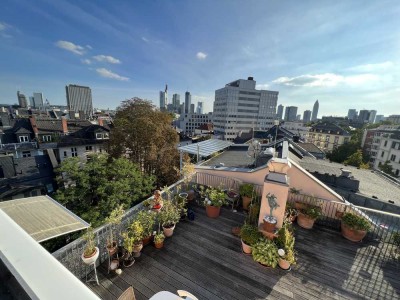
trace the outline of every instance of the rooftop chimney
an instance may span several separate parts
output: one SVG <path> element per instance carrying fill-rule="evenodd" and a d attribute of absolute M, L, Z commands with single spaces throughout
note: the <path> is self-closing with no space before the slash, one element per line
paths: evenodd
<path fill-rule="evenodd" d="M 342 169 L 341 168 L 342 175 L 341 173 L 341 177 L 344 177 L 349 178 L 351 174 L 351 171 L 350 170 Z"/>
<path fill-rule="evenodd" d="M 98 124 L 99 126 L 103 126 L 103 119 L 101 118 L 98 119 Z"/>
<path fill-rule="evenodd" d="M 62 124 L 62 128 L 63 134 L 68 134 L 68 131 L 67 120 L 64 116 L 62 117 L 61 118 Z"/>
<path fill-rule="evenodd" d="M 254 80 L 254 78 L 252 77 L 248 77 L 248 80 Z"/>
<path fill-rule="evenodd" d="M 30 123 L 33 129 L 35 136 L 36 137 L 38 137 L 38 133 L 39 133 L 36 122 L 35 115 L 34 117 L 33 115 L 29 117 Z"/>

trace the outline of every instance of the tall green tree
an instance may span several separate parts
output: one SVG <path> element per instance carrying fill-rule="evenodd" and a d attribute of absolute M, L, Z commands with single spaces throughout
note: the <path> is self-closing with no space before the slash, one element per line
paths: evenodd
<path fill-rule="evenodd" d="M 100 225 L 113 209 L 122 204 L 125 208 L 129 208 L 139 201 L 150 195 L 153 188 L 154 180 L 153 176 L 144 176 L 140 171 L 137 165 L 125 158 L 110 159 L 107 155 L 102 154 L 90 156 L 87 163 L 83 164 L 78 157 L 65 159 L 57 170 L 57 180 L 60 188 L 56 191 L 55 199 L 80 216 L 80 217 L 96 226 Z"/>
<path fill-rule="evenodd" d="M 393 167 L 394 166 L 390 165 L 390 161 L 385 161 L 385 163 L 378 166 L 381 171 L 387 174 L 395 177 L 396 176 L 393 171 Z"/>
<path fill-rule="evenodd" d="M 178 142 L 178 135 L 171 125 L 172 119 L 170 114 L 160 111 L 149 101 L 138 98 L 134 98 L 124 102 L 118 109 L 110 136 L 110 155 L 115 158 L 124 156 L 138 165 L 143 174 L 156 176 L 156 185 L 160 187 L 171 184 L 179 178 L 179 154 L 176 146 Z"/>

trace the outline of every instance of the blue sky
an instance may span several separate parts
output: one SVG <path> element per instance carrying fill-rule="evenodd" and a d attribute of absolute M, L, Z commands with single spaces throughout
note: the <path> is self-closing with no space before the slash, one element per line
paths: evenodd
<path fill-rule="evenodd" d="M 206 112 L 211 110 L 215 90 L 236 79 L 253 76 L 260 88 L 280 91 L 278 104 L 298 106 L 301 113 L 319 99 L 321 115 L 345 115 L 349 108 L 378 110 L 378 114 L 400 114 L 400 1 L 216 1 L 109 1 L 3 0 L 0 12 L 0 103 L 17 103 L 16 91 L 20 90 L 28 95 L 40 90 L 52 104 L 65 104 L 65 85 L 71 83 L 91 86 L 95 107 L 114 108 L 123 100 L 136 96 L 153 100 L 158 106 L 159 92 L 168 83 L 170 100 L 173 93 L 179 93 L 182 99 L 186 90 L 191 91 L 193 101 L 205 101 Z"/>

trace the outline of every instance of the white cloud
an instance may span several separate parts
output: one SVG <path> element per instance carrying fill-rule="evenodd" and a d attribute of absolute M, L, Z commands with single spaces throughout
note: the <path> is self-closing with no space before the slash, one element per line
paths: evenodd
<path fill-rule="evenodd" d="M 274 80 L 273 83 L 278 84 L 289 86 L 294 86 L 317 87 L 331 87 L 336 86 L 340 84 L 355 85 L 360 85 L 372 81 L 380 79 L 378 76 L 371 74 L 361 74 L 350 76 L 344 76 L 336 74 L 330 73 L 325 73 L 323 74 L 309 75 L 309 74 L 297 76 L 298 77 L 280 77 Z"/>
<path fill-rule="evenodd" d="M 8 25 L 10 24 L 0 22 L 0 36 L 5 38 L 9 38 L 13 37 L 9 34 L 8 33 L 10 28 L 12 28 L 12 26 Z"/>
<path fill-rule="evenodd" d="M 103 68 L 99 68 L 95 70 L 99 75 L 103 77 L 108 78 L 114 79 L 122 81 L 129 81 L 129 78 L 121 76 L 107 69 Z"/>
<path fill-rule="evenodd" d="M 100 62 L 105 62 L 113 64 L 120 64 L 121 62 L 120 60 L 115 58 L 111 56 L 103 55 L 96 55 L 98 56 L 93 56 L 94 59 Z"/>
<path fill-rule="evenodd" d="M 6 28 L 6 24 L 2 23 L 0 23 L 0 31 L 4 31 Z"/>
<path fill-rule="evenodd" d="M 256 87 L 256 89 L 263 89 L 261 90 L 265 89 L 268 89 L 269 88 L 269 84 L 257 84 Z"/>
<path fill-rule="evenodd" d="M 80 61 L 84 64 L 90 65 L 92 63 L 90 59 L 83 59 Z"/>
<path fill-rule="evenodd" d="M 146 38 L 144 37 L 140 38 L 145 42 L 148 43 L 150 41 Z"/>
<path fill-rule="evenodd" d="M 61 40 L 56 43 L 56 46 L 63 49 L 74 53 L 79 55 L 83 55 L 85 52 L 85 48 L 81 46 L 68 41 L 61 41 Z"/>
<path fill-rule="evenodd" d="M 347 70 L 351 71 L 360 72 L 372 72 L 383 71 L 392 68 L 394 65 L 394 63 L 390 61 L 386 61 L 386 62 L 371 64 L 365 64 L 352 67 L 347 69 Z"/>
<path fill-rule="evenodd" d="M 87 48 L 91 50 L 93 49 L 92 46 L 88 45 L 86 45 L 86 49 Z"/>
<path fill-rule="evenodd" d="M 202 52 L 198 52 L 196 55 L 197 59 L 202 60 L 206 59 L 207 55 L 207 54 Z"/>

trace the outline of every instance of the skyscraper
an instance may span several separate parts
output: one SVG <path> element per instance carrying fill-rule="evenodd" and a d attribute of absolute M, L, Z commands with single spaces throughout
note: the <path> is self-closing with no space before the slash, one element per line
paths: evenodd
<path fill-rule="evenodd" d="M 178 94 L 173 94 L 172 100 L 172 104 L 174 111 L 178 112 L 180 108 L 180 95 Z"/>
<path fill-rule="evenodd" d="M 43 94 L 38 92 L 34 92 L 36 93 L 33 93 L 34 108 L 36 108 L 43 109 L 44 105 L 43 96 Z"/>
<path fill-rule="evenodd" d="M 188 113 L 193 114 L 194 114 L 195 108 L 195 104 L 193 103 L 191 104 L 190 105 L 190 112 Z"/>
<path fill-rule="evenodd" d="M 376 110 L 370 110 L 369 113 L 369 117 L 368 122 L 371 124 L 375 123 L 375 119 L 377 112 Z"/>
<path fill-rule="evenodd" d="M 196 113 L 199 114 L 203 114 L 203 102 L 201 102 L 199 101 L 197 105 L 197 108 Z"/>
<path fill-rule="evenodd" d="M 349 120 L 356 120 L 358 115 L 357 112 L 357 110 L 355 109 L 350 109 L 348 110 L 348 114 L 347 116 Z"/>
<path fill-rule="evenodd" d="M 83 112 L 86 118 L 90 118 L 93 113 L 93 109 L 91 89 L 88 87 L 76 85 L 71 85 L 66 86 L 66 94 L 68 109 L 75 112 Z"/>
<path fill-rule="evenodd" d="M 164 111 L 167 110 L 168 100 L 167 101 L 168 97 L 168 90 L 167 92 L 168 87 L 166 84 L 164 92 L 162 91 L 160 91 L 160 110 Z"/>
<path fill-rule="evenodd" d="M 225 87 L 215 91 L 215 99 L 213 109 L 213 115 L 214 133 L 222 135 L 225 140 L 233 140 L 239 132 L 249 132 L 252 128 L 256 129 L 267 130 L 273 125 L 276 117 L 276 109 L 278 98 L 278 91 L 256 90 L 256 82 L 249 76 L 247 80 L 239 79 L 225 85 Z"/>
<path fill-rule="evenodd" d="M 292 106 L 286 106 L 285 110 L 284 121 L 290 121 L 288 122 L 295 121 L 296 121 L 298 107 Z"/>
<path fill-rule="evenodd" d="M 370 113 L 369 110 L 360 110 L 358 118 L 359 121 L 363 123 L 367 123 L 370 117 Z"/>
<path fill-rule="evenodd" d="M 281 103 L 278 107 L 277 112 L 277 120 L 283 120 L 283 111 L 284 107 Z"/>
<path fill-rule="evenodd" d="M 316 102 L 315 102 L 313 107 L 311 121 L 316 121 L 318 118 L 319 103 L 317 99 Z"/>
<path fill-rule="evenodd" d="M 186 91 L 185 96 L 185 109 L 184 113 L 190 113 L 191 100 L 191 96 L 190 92 Z"/>
<path fill-rule="evenodd" d="M 311 111 L 309 110 L 305 110 L 303 114 L 303 122 L 306 123 L 310 122 L 311 120 Z"/>
<path fill-rule="evenodd" d="M 21 108 L 26 108 L 28 105 L 28 101 L 25 95 L 21 93 L 18 91 L 17 93 L 18 103 Z"/>
<path fill-rule="evenodd" d="M 375 123 L 379 123 L 385 120 L 384 115 L 376 115 L 375 119 Z"/>

